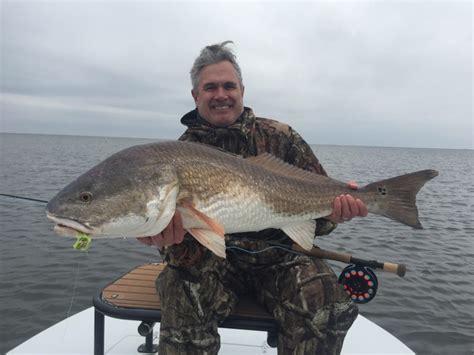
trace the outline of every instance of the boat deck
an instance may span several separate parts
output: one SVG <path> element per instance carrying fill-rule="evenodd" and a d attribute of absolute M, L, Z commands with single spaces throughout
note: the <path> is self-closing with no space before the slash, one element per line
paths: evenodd
<path fill-rule="evenodd" d="M 132 270 L 103 288 L 94 298 L 94 306 L 68 318 L 43 331 L 12 350 L 7 354 L 103 354 L 139 354 L 138 348 L 143 348 L 149 341 L 157 343 L 159 339 L 159 321 L 161 317 L 159 299 L 155 290 L 155 279 L 164 266 L 163 264 L 144 264 Z M 268 345 L 268 330 L 277 330 L 275 322 L 270 314 L 247 298 L 241 302 L 234 313 L 226 319 L 219 331 L 221 338 L 220 354 L 277 354 L 277 349 Z M 389 333 L 360 314 L 347 334 L 342 350 L 342 354 L 414 354 L 409 348 Z M 137 329 L 143 328 L 143 321 L 157 322 L 156 326 L 149 328 L 148 334 L 138 334 Z M 145 335 L 147 340 L 143 345 Z"/>
<path fill-rule="evenodd" d="M 155 281 L 159 274 L 167 265 L 160 263 L 149 263 L 137 267 L 111 283 L 96 295 L 93 301 L 95 309 L 94 355 L 103 355 L 105 350 L 104 335 L 104 315 L 122 319 L 141 321 L 138 330 L 141 335 L 145 337 L 145 344 L 142 349 L 152 352 L 156 347 L 153 343 L 153 328 L 155 323 L 161 321 L 161 305 L 155 286 Z M 276 347 L 277 343 L 278 325 L 272 316 L 265 309 L 250 298 L 243 296 L 239 302 L 236 308 L 219 327 L 226 328 L 263 331 L 267 331 L 267 343 L 272 347 Z"/>
<path fill-rule="evenodd" d="M 141 265 L 130 271 L 104 288 L 100 294 L 100 301 L 116 307 L 126 313 L 127 311 L 140 309 L 147 310 L 160 311 L 160 301 L 155 289 L 155 280 L 166 265 L 163 263 L 149 263 Z M 259 322 L 263 325 L 256 330 L 277 330 L 277 325 L 273 317 L 261 306 L 247 296 L 242 298 L 237 307 L 227 320 L 220 326 L 226 328 L 239 328 L 236 324 L 239 319 L 242 323 L 246 320 L 254 322 Z M 151 313 L 153 317 L 159 316 L 158 313 Z M 248 325 L 244 328 L 252 327 L 252 325 Z"/>

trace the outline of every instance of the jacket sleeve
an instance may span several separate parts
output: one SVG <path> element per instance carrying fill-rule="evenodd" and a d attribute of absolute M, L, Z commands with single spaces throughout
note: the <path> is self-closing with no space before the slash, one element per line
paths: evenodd
<path fill-rule="evenodd" d="M 326 172 L 311 148 L 299 134 L 290 127 L 289 142 L 289 147 L 287 155 L 287 162 L 300 168 L 306 170 L 322 175 L 327 176 Z M 318 236 L 326 235 L 333 231 L 336 227 L 338 225 L 324 218 L 316 219 L 317 225 L 315 235 Z"/>

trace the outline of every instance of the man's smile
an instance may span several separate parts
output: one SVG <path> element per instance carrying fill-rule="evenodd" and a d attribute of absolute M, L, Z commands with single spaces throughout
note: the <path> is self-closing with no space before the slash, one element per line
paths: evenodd
<path fill-rule="evenodd" d="M 218 110 L 218 111 L 222 111 L 227 110 L 233 107 L 232 105 L 228 104 L 213 104 L 212 106 L 211 104 L 211 109 Z"/>

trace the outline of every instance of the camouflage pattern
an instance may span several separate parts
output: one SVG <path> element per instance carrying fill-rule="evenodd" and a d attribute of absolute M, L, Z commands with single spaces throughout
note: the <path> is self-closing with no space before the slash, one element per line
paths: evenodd
<path fill-rule="evenodd" d="M 218 324 L 230 314 L 242 294 L 250 293 L 273 314 L 280 326 L 278 345 L 278 354 L 339 354 L 346 333 L 357 316 L 358 310 L 337 282 L 337 277 L 324 260 L 299 255 L 275 248 L 269 249 L 269 242 L 291 246 L 291 241 L 281 230 L 269 229 L 261 232 L 226 235 L 227 259 L 220 259 L 196 242 L 194 238 L 186 236 L 184 242 L 161 251 L 168 265 L 157 280 L 157 287 L 162 303 L 162 314 L 159 354 L 216 354 L 220 346 L 220 339 L 217 330 Z M 185 115 L 180 121 L 188 127 L 179 140 L 199 142 L 219 147 L 227 151 L 246 157 L 268 152 L 293 165 L 320 174 L 327 175 L 308 145 L 290 126 L 273 120 L 255 117 L 251 109 L 246 108 L 234 125 L 223 128 L 214 127 L 198 116 L 196 109 Z M 335 228 L 334 224 L 324 219 L 318 219 L 315 236 L 327 234 Z M 264 251 L 260 253 L 248 253 L 241 250 Z"/>

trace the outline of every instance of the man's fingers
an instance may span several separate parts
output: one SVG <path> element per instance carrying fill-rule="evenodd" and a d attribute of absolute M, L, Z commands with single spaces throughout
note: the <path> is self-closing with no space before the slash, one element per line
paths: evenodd
<path fill-rule="evenodd" d="M 183 241 L 185 232 L 183 228 L 183 224 L 181 214 L 177 211 L 173 217 L 174 239 L 174 243 L 178 244 L 182 242 Z"/>
<path fill-rule="evenodd" d="M 360 199 L 356 199 L 356 203 L 357 203 L 359 210 L 359 214 L 357 214 L 361 217 L 366 217 L 368 214 L 368 209 L 364 202 L 363 203 Z"/>
<path fill-rule="evenodd" d="M 356 190 L 358 189 L 358 185 L 357 182 L 356 182 L 352 180 L 348 182 L 348 187 L 351 189 Z"/>
<path fill-rule="evenodd" d="M 173 220 L 171 224 L 170 222 L 167 227 L 163 230 L 161 234 L 163 237 L 163 244 L 164 246 L 168 246 L 174 244 L 174 232 L 175 234 L 174 227 L 174 223 Z"/>
<path fill-rule="evenodd" d="M 155 246 L 159 248 L 161 248 L 163 245 L 163 238 L 161 234 L 156 235 L 151 237 L 150 236 L 146 237 L 137 237 L 137 240 L 146 245 L 152 247 L 150 246 Z"/>
<path fill-rule="evenodd" d="M 350 220 L 352 218 L 351 211 L 349 205 L 349 203 L 347 197 L 349 195 L 344 195 L 346 196 L 341 196 L 340 201 L 341 199 L 341 219 L 344 221 Z"/>
<path fill-rule="evenodd" d="M 169 246 L 181 243 L 184 239 L 185 231 L 184 231 L 182 218 L 179 212 L 176 212 L 171 221 L 161 233 L 154 236 L 145 237 L 141 237 L 137 238 L 140 242 L 149 246 L 155 246 L 161 249 L 165 246 Z"/>
<path fill-rule="evenodd" d="M 341 220 L 341 213 L 342 207 L 341 203 L 341 199 L 339 196 L 334 199 L 333 210 L 332 215 L 331 213 L 330 219 L 337 223 Z"/>
<path fill-rule="evenodd" d="M 349 211 L 346 213 L 349 214 L 349 218 L 352 218 L 356 216 L 359 216 L 359 206 L 355 199 L 350 195 L 346 195 L 345 197 L 347 201 L 349 207 Z"/>
<path fill-rule="evenodd" d="M 164 238 L 162 234 L 159 234 L 157 235 L 149 238 L 153 239 L 152 240 L 155 246 L 160 249 L 164 246 L 165 246 L 165 243 Z"/>
<path fill-rule="evenodd" d="M 153 242 L 150 237 L 137 237 L 136 239 L 140 242 L 148 246 L 150 246 L 154 245 Z"/>
<path fill-rule="evenodd" d="M 352 195 L 348 194 L 338 196 L 334 199 L 333 208 L 332 214 L 326 218 L 330 220 L 335 223 L 342 223 L 346 221 L 349 221 L 353 218 L 358 216 L 363 217 L 367 216 L 368 212 L 367 207 L 364 202 L 359 199 L 355 199 Z"/>
<path fill-rule="evenodd" d="M 150 241 L 151 242 L 150 246 L 154 246 L 161 249 L 163 247 L 164 243 L 163 238 L 163 236 L 160 232 L 160 234 L 153 236 L 147 237 Z"/>

